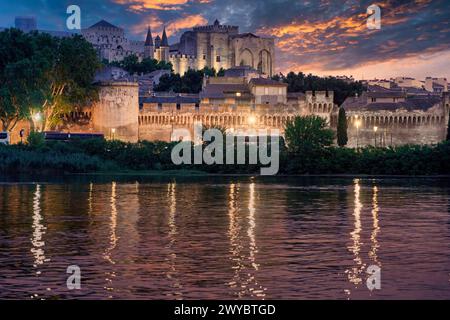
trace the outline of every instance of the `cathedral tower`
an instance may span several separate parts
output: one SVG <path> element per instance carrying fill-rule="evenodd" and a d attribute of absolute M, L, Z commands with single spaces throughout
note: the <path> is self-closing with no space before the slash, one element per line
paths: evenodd
<path fill-rule="evenodd" d="M 149 25 L 145 43 L 144 54 L 144 58 L 154 59 L 154 55 L 155 49 L 152 36 L 151 29 Z"/>
<path fill-rule="evenodd" d="M 168 38 L 166 33 L 166 29 L 164 26 L 164 28 L 160 45 L 161 59 L 162 61 L 169 62 L 170 54 L 170 47 L 168 42 Z"/>

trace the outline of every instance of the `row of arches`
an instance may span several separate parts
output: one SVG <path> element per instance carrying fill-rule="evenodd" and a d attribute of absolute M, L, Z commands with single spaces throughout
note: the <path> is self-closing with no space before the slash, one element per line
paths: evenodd
<path fill-rule="evenodd" d="M 437 115 L 406 115 L 402 116 L 362 116 L 357 118 L 355 117 L 348 117 L 347 122 L 351 124 L 356 125 L 359 120 L 362 126 L 373 125 L 396 125 L 394 124 L 403 125 L 426 125 L 443 124 L 445 121 L 445 117 Z"/>
<path fill-rule="evenodd" d="M 261 73 L 266 74 L 272 77 L 272 57 L 269 51 L 265 49 L 261 50 L 258 54 L 254 54 L 250 49 L 246 48 L 240 52 L 240 59 L 239 66 L 249 66 L 257 70 Z"/>
<path fill-rule="evenodd" d="M 320 104 L 314 103 L 315 104 L 309 103 L 308 106 L 309 111 L 312 113 L 331 113 L 333 109 L 333 104 L 331 103 L 323 103 L 325 104 L 319 103 Z"/>
<path fill-rule="evenodd" d="M 139 116 L 139 125 L 192 125 L 195 123 L 200 122 L 204 125 L 209 126 L 217 125 L 226 127 L 238 125 L 270 126 L 279 127 L 284 126 L 289 121 L 293 121 L 296 115 L 295 114 L 289 115 L 266 115 L 262 116 L 254 115 L 175 115 L 177 116 L 153 114 L 155 115 L 148 114 Z"/>

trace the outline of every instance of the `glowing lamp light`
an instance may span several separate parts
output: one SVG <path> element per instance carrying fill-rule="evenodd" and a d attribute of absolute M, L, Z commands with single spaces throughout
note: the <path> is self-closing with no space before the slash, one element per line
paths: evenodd
<path fill-rule="evenodd" d="M 248 119 L 249 124 L 253 125 L 256 124 L 257 119 L 256 118 L 255 116 L 250 116 Z"/>
<path fill-rule="evenodd" d="M 239 92 L 237 92 L 236 95 L 237 97 L 241 97 L 241 93 Z"/>
<path fill-rule="evenodd" d="M 373 126 L 375 127 L 373 128 L 375 133 L 378 131 L 378 127 L 377 126 Z"/>
<path fill-rule="evenodd" d="M 33 120 L 37 122 L 41 121 L 42 120 L 42 116 L 41 113 L 37 113 L 33 115 Z"/>
<path fill-rule="evenodd" d="M 115 134 L 116 133 L 116 129 L 114 128 L 112 128 L 111 131 L 112 134 Z"/>
<path fill-rule="evenodd" d="M 359 128 L 361 125 L 361 121 L 359 120 L 358 119 L 355 123 L 356 128 Z"/>

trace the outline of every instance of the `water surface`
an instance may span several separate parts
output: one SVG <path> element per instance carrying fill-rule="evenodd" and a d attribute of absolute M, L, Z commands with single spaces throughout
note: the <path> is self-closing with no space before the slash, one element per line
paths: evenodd
<path fill-rule="evenodd" d="M 364 299 L 450 299 L 450 179 L 265 178 L 200 177 L 194 178 L 111 178 L 79 177 L 33 182 L 10 178 L 0 183 L 0 298 L 41 299 Z M 72 264 L 81 268 L 81 291 L 71 291 L 66 288 L 67 268 Z M 367 268 L 372 265 L 381 267 L 381 290 L 370 291 L 367 287 Z"/>

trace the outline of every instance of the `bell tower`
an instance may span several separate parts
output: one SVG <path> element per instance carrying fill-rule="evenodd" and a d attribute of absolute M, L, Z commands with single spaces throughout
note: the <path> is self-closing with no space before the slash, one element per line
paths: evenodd
<path fill-rule="evenodd" d="M 154 46 L 152 34 L 150 26 L 149 25 L 145 43 L 144 52 L 144 58 L 154 59 L 155 48 Z"/>

